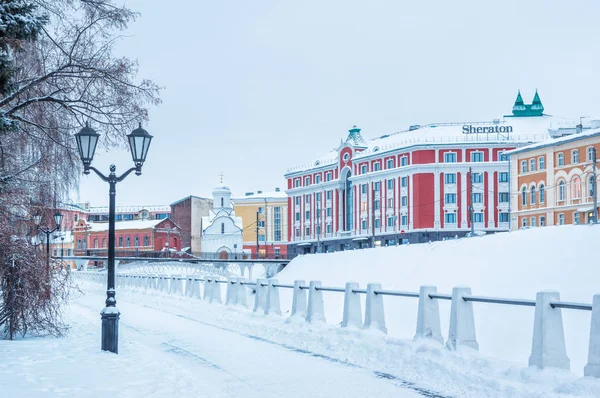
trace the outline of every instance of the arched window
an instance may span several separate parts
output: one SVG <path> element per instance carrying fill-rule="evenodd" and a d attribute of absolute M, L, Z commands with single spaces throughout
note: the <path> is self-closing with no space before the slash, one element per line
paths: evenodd
<path fill-rule="evenodd" d="M 536 203 L 536 190 L 534 186 L 532 186 L 530 192 L 530 202 L 532 205 Z"/>
<path fill-rule="evenodd" d="M 581 180 L 579 176 L 574 176 L 571 182 L 571 199 L 580 199 L 581 197 Z"/>
<path fill-rule="evenodd" d="M 527 204 L 527 190 L 524 186 L 522 189 L 522 206 L 526 206 Z"/>
<path fill-rule="evenodd" d="M 563 179 L 559 182 L 558 199 L 560 201 L 565 201 L 566 195 L 565 187 L 565 183 Z"/>
<path fill-rule="evenodd" d="M 541 184 L 539 188 L 539 201 L 540 203 L 544 203 L 545 201 L 545 188 L 543 184 Z"/>
<path fill-rule="evenodd" d="M 123 247 L 123 237 L 119 237 L 119 247 Z"/>
<path fill-rule="evenodd" d="M 224 198 L 222 198 L 220 199 L 221 207 L 224 207 Z"/>
<path fill-rule="evenodd" d="M 102 238 L 102 248 L 105 248 L 106 246 L 106 238 Z"/>
<path fill-rule="evenodd" d="M 530 170 L 531 172 L 536 171 L 536 160 L 535 158 L 530 160 Z"/>
<path fill-rule="evenodd" d="M 82 243 L 81 239 L 78 239 L 77 242 L 77 249 L 81 249 L 82 247 Z"/>
<path fill-rule="evenodd" d="M 225 227 L 224 223 L 221 223 L 221 234 L 224 234 L 225 232 Z"/>
<path fill-rule="evenodd" d="M 144 246 L 149 246 L 149 238 L 146 234 L 144 237 Z"/>
<path fill-rule="evenodd" d="M 594 157 L 594 155 L 593 157 L 594 147 L 588 147 L 587 150 L 587 159 L 588 161 L 592 161 Z"/>
<path fill-rule="evenodd" d="M 139 236 L 135 236 L 134 241 L 134 243 L 135 247 L 139 247 Z"/>
<path fill-rule="evenodd" d="M 127 236 L 126 239 L 126 247 L 130 247 L 131 245 L 131 240 L 129 236 Z"/>
<path fill-rule="evenodd" d="M 94 248 L 98 248 L 98 238 L 94 238 Z"/>

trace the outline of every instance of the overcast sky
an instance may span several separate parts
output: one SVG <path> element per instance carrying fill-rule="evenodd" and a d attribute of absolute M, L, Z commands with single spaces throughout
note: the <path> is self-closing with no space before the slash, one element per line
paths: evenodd
<path fill-rule="evenodd" d="M 337 146 L 352 125 L 357 123 L 366 139 L 405 129 L 410 125 L 449 121 L 488 120 L 509 113 L 519 88 L 526 103 L 531 101 L 536 87 L 548 114 L 569 117 L 600 116 L 600 23 L 600 2 L 591 1 L 415 1 L 381 0 L 225 1 L 137 0 L 126 3 L 141 14 L 118 47 L 118 53 L 140 60 L 139 78 L 149 78 L 164 87 L 161 106 L 151 109 L 150 120 L 146 127 L 154 139 L 141 177 L 131 176 L 117 186 L 117 204 L 169 204 L 188 195 L 209 196 L 222 171 L 234 194 L 285 186 L 283 175 L 289 167 L 308 163 Z M 91 201 L 94 206 L 108 203 L 108 186 L 92 174 L 82 179 L 78 201 Z M 113 162 L 121 172 L 132 165 L 128 152 L 99 153 L 94 165 L 106 171 Z"/>

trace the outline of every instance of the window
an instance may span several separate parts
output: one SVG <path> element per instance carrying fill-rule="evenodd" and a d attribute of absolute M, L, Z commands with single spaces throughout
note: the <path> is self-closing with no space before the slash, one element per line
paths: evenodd
<path fill-rule="evenodd" d="M 524 159 L 521 163 L 521 173 L 526 173 L 527 171 L 527 161 L 525 160 Z"/>
<path fill-rule="evenodd" d="M 296 221 L 300 221 L 300 213 L 298 212 L 296 213 L 295 214 L 295 219 Z"/>
<path fill-rule="evenodd" d="M 407 166 L 408 164 L 408 157 L 406 156 L 404 156 L 400 158 L 401 164 L 401 166 Z"/>
<path fill-rule="evenodd" d="M 301 204 L 301 200 L 300 196 L 297 196 L 295 199 L 295 203 L 296 205 L 300 205 Z"/>
<path fill-rule="evenodd" d="M 508 223 L 509 221 L 509 213 L 505 212 L 500 212 L 499 215 L 498 221 L 501 223 Z"/>
<path fill-rule="evenodd" d="M 393 159 L 388 159 L 387 162 L 386 168 L 388 169 L 392 169 L 394 166 L 394 164 Z"/>
<path fill-rule="evenodd" d="M 220 201 L 220 206 L 223 207 L 224 207 L 224 198 L 221 198 Z"/>
<path fill-rule="evenodd" d="M 361 174 L 366 174 L 367 172 L 367 165 L 361 165 Z"/>
<path fill-rule="evenodd" d="M 366 194 L 367 192 L 367 184 L 362 184 L 361 187 L 361 192 L 362 194 Z"/>
<path fill-rule="evenodd" d="M 279 258 L 280 254 L 280 248 L 275 248 L 274 250 L 274 254 L 276 258 Z"/>
<path fill-rule="evenodd" d="M 560 166 L 564 166 L 564 157 L 563 153 L 558 153 L 557 158 L 557 164 L 560 168 Z"/>
<path fill-rule="evenodd" d="M 149 246 L 149 236 L 145 235 L 147 236 L 144 236 L 144 246 Z"/>
<path fill-rule="evenodd" d="M 579 163 L 579 159 L 578 150 L 573 150 L 571 154 L 572 155 L 571 158 L 572 161 L 571 162 L 572 164 L 576 164 Z"/>
<path fill-rule="evenodd" d="M 332 208 L 330 207 L 326 209 L 326 215 L 327 217 L 331 217 L 332 215 Z"/>
<path fill-rule="evenodd" d="M 450 152 L 446 153 L 444 153 L 444 162 L 447 163 L 455 163 L 456 161 L 456 153 Z"/>
<path fill-rule="evenodd" d="M 368 206 L 367 202 L 363 202 L 361 205 L 361 210 L 363 213 L 367 212 L 367 208 Z"/>
<path fill-rule="evenodd" d="M 123 237 L 119 237 L 119 247 L 123 247 Z"/>
<path fill-rule="evenodd" d="M 564 225 L 564 214 L 560 213 L 562 214 L 559 214 L 558 219 L 558 225 Z"/>
<path fill-rule="evenodd" d="M 366 230 L 368 228 L 367 221 L 368 220 L 362 220 L 361 224 L 361 228 L 362 230 Z"/>
<path fill-rule="evenodd" d="M 264 209 L 261 205 L 259 208 L 258 206 L 258 213 L 260 214 L 264 214 Z M 310 196 L 308 195 L 306 195 L 306 202 L 309 203 L 310 201 Z"/>
<path fill-rule="evenodd" d="M 380 219 L 375 219 L 375 220 L 374 224 L 375 228 L 380 228 Z"/>
<path fill-rule="evenodd" d="M 509 201 L 509 193 L 507 192 L 501 192 L 497 195 L 499 195 L 499 203 L 508 203 Z"/>
<path fill-rule="evenodd" d="M 380 202 L 379 200 L 375 200 L 374 203 L 375 210 L 380 210 Z"/>
<path fill-rule="evenodd" d="M 456 224 L 457 220 L 456 222 L 457 218 L 456 213 L 446 213 L 444 219 L 445 219 L 445 223 L 452 224 Z"/>
<path fill-rule="evenodd" d="M 327 181 L 331 181 L 332 177 L 332 173 L 331 172 L 327 172 L 325 176 L 326 180 Z"/>
<path fill-rule="evenodd" d="M 588 147 L 587 150 L 587 161 L 593 161 L 594 157 L 594 147 Z"/>
<path fill-rule="evenodd" d="M 536 171 L 536 159 L 531 159 L 530 162 L 530 171 L 532 172 Z"/>
<path fill-rule="evenodd" d="M 499 182 L 504 183 L 509 182 L 509 173 L 507 172 L 500 172 L 499 175 Z"/>
<path fill-rule="evenodd" d="M 448 184 L 455 184 L 456 182 L 456 174 L 452 173 L 447 173 L 449 174 L 445 174 L 445 183 Z"/>
<path fill-rule="evenodd" d="M 326 227 L 326 233 L 331 234 L 332 232 L 332 225 L 330 224 L 329 223 Z"/>
<path fill-rule="evenodd" d="M 126 238 L 126 247 L 130 247 L 131 245 L 131 240 L 129 236 L 127 237 Z"/>
<path fill-rule="evenodd" d="M 388 198 L 387 201 L 387 207 L 388 209 L 392 209 L 394 206 L 394 198 Z"/>
<path fill-rule="evenodd" d="M 537 218 L 535 217 L 531 217 L 530 221 L 531 223 L 531 227 L 536 227 L 537 225 Z"/>
<path fill-rule="evenodd" d="M 98 248 L 98 238 L 94 238 L 94 248 Z"/>
<path fill-rule="evenodd" d="M 406 207 L 407 205 L 407 196 L 402 196 L 401 199 L 401 206 Z"/>
<path fill-rule="evenodd" d="M 530 202 L 532 205 L 536 204 L 536 190 L 534 186 L 532 186 L 530 192 Z"/>
<path fill-rule="evenodd" d="M 522 221 L 522 227 L 527 227 L 527 218 L 523 218 Z"/>
<path fill-rule="evenodd" d="M 394 187 L 394 180 L 392 179 L 388 180 L 387 181 L 387 188 L 389 189 L 393 189 Z"/>
<path fill-rule="evenodd" d="M 380 190 L 380 182 L 375 182 L 374 185 L 374 191 L 379 192 Z"/>
<path fill-rule="evenodd" d="M 571 199 L 580 199 L 581 197 L 581 181 L 580 177 L 576 176 L 572 179 L 571 184 Z"/>
<path fill-rule="evenodd" d="M 299 187 L 300 185 L 300 179 L 296 179 L 294 182 L 294 187 Z"/>
<path fill-rule="evenodd" d="M 476 223 L 483 223 L 484 221 L 484 214 L 482 213 L 474 213 L 473 215 L 475 224 Z"/>
<path fill-rule="evenodd" d="M 135 247 L 139 247 L 139 236 L 135 236 L 134 241 L 134 245 Z"/>
<path fill-rule="evenodd" d="M 563 201 L 566 199 L 565 184 L 564 180 L 561 180 L 559 183 L 558 201 Z"/>
<path fill-rule="evenodd" d="M 316 194 L 316 201 L 319 202 L 321 201 L 321 194 L 322 193 L 318 192 Z"/>
<path fill-rule="evenodd" d="M 540 216 L 540 226 L 543 226 L 541 227 L 545 226 L 545 218 L 544 216 Z"/>
<path fill-rule="evenodd" d="M 483 162 L 483 152 L 472 152 L 471 155 L 471 162 Z"/>
<path fill-rule="evenodd" d="M 310 227 L 306 227 L 305 230 L 305 236 L 310 236 Z"/>
<path fill-rule="evenodd" d="M 297 228 L 295 230 L 295 236 L 300 236 L 300 230 L 301 229 Z"/>
<path fill-rule="evenodd" d="M 499 160 L 502 161 L 508 161 L 509 159 L 509 155 L 503 152 L 500 152 Z"/>
<path fill-rule="evenodd" d="M 264 242 L 266 241 L 266 237 L 265 234 L 259 234 L 258 237 L 259 242 Z"/>
<path fill-rule="evenodd" d="M 405 226 L 408 225 L 408 216 L 406 215 L 402 215 L 401 218 L 401 225 Z"/>
<path fill-rule="evenodd" d="M 575 212 L 573 216 L 574 216 L 574 224 L 580 224 L 580 214 L 579 212 Z"/>
<path fill-rule="evenodd" d="M 305 213 L 305 218 L 306 220 L 310 220 L 310 212 L 308 209 Z"/>
<path fill-rule="evenodd" d="M 306 186 L 310 185 L 310 177 L 305 177 L 304 181 L 304 185 Z"/>
<path fill-rule="evenodd" d="M 332 198 L 332 191 L 326 191 L 326 198 L 327 200 L 331 200 Z"/>
<path fill-rule="evenodd" d="M 483 197 L 481 193 L 473 193 L 472 195 L 473 199 L 473 203 L 482 203 L 482 197 Z"/>
<path fill-rule="evenodd" d="M 521 195 L 522 193 L 522 206 L 526 206 L 527 204 L 527 190 L 524 186 L 522 189 Z"/>
<path fill-rule="evenodd" d="M 483 183 L 483 173 L 472 173 L 472 182 L 475 183 Z"/>
<path fill-rule="evenodd" d="M 306 204 L 310 204 L 311 197 L 309 196 L 311 195 L 305 195 L 305 202 Z M 259 214 L 262 214 L 262 207 L 259 207 Z"/>
<path fill-rule="evenodd" d="M 105 248 L 106 246 L 106 238 L 103 238 L 102 241 L 102 248 Z"/>
<path fill-rule="evenodd" d="M 456 202 L 457 195 L 455 194 L 445 194 L 445 203 L 448 204 L 455 204 Z"/>
<path fill-rule="evenodd" d="M 539 170 L 544 170 L 545 168 L 545 158 L 543 156 L 538 159 Z"/>
<path fill-rule="evenodd" d="M 394 225 L 394 218 L 392 217 L 388 217 L 387 220 L 387 226 L 389 227 L 393 227 Z"/>
<path fill-rule="evenodd" d="M 408 183 L 408 177 L 402 177 L 401 180 L 401 187 L 407 187 Z"/>
<path fill-rule="evenodd" d="M 379 162 L 375 162 L 377 163 L 374 163 L 374 171 L 379 171 L 381 167 L 381 164 Z"/>
<path fill-rule="evenodd" d="M 545 201 L 545 188 L 543 184 L 541 184 L 539 188 L 539 201 L 540 203 L 544 203 Z"/>

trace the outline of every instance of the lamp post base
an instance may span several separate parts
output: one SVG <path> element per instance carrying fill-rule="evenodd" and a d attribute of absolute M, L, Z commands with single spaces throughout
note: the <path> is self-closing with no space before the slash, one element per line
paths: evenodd
<path fill-rule="evenodd" d="M 101 312 L 102 325 L 101 348 L 104 351 L 109 351 L 118 354 L 118 326 L 120 313 L 116 307 L 105 307 Z"/>

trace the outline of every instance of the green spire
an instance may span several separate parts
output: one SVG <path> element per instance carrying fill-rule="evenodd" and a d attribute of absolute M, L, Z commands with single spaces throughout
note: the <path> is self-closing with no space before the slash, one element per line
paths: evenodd
<path fill-rule="evenodd" d="M 512 117 L 522 117 L 543 116 L 544 108 L 542 104 L 538 93 L 536 88 L 535 96 L 531 104 L 524 104 L 524 103 L 519 89 L 512 111 Z"/>
<path fill-rule="evenodd" d="M 521 94 L 519 89 L 517 97 L 515 101 L 515 105 L 524 105 L 524 103 Z M 537 92 L 536 90 L 536 94 L 537 96 Z"/>
<path fill-rule="evenodd" d="M 541 104 L 541 101 L 539 96 L 538 93 L 537 88 L 535 94 L 535 95 L 533 99 L 532 104 Z"/>

